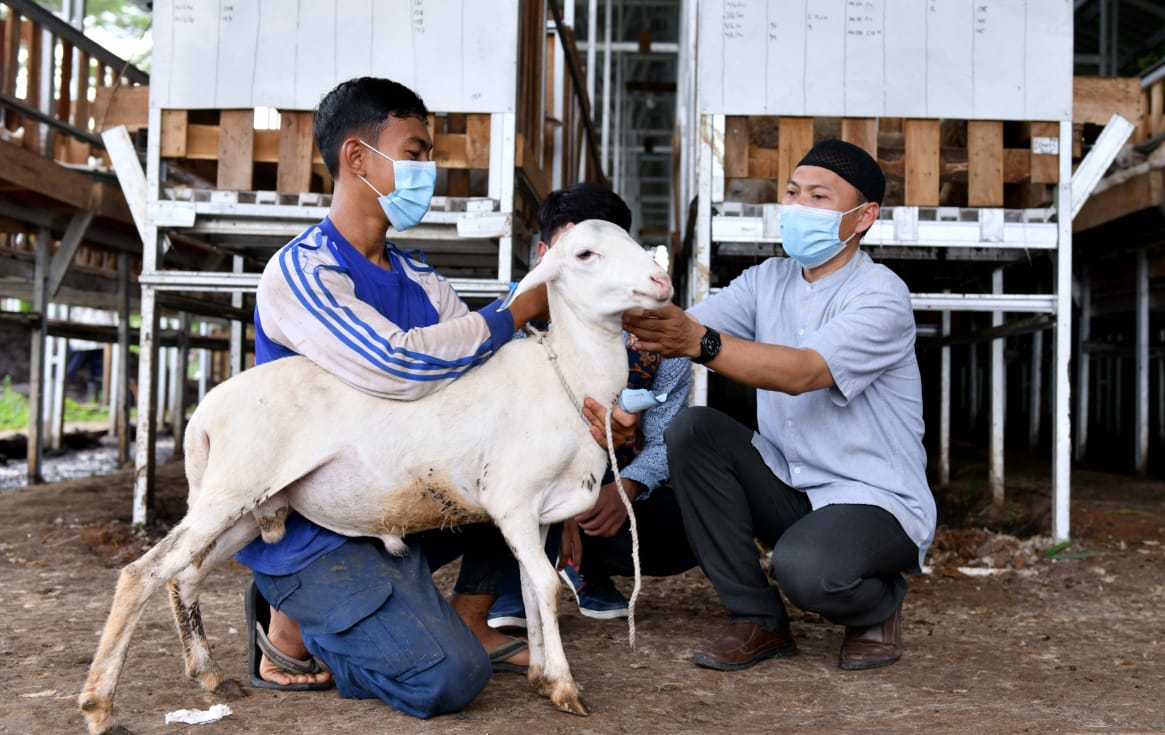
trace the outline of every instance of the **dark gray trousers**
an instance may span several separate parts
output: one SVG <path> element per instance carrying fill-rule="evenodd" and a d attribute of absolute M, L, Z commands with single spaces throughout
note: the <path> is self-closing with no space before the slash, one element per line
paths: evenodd
<path fill-rule="evenodd" d="M 886 620 L 901 603 L 908 588 L 901 572 L 917 572 L 918 549 L 889 512 L 870 505 L 831 505 L 813 511 L 808 496 L 777 479 L 751 443 L 753 431 L 723 413 L 704 407 L 691 407 L 681 412 L 666 431 L 670 473 L 691 547 L 732 620 L 746 619 L 772 630 L 788 627 L 789 619 L 779 591 L 770 585 L 759 563 L 754 538 L 773 548 L 770 572 L 790 601 L 803 610 L 819 613 L 833 623 L 863 628 Z"/>

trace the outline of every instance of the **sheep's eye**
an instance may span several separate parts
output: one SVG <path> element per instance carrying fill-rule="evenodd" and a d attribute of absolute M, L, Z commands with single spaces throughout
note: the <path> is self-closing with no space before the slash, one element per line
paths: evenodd
<path fill-rule="evenodd" d="M 590 250 L 583 250 L 576 253 L 576 258 L 581 261 L 586 261 L 591 259 L 597 254 Z"/>

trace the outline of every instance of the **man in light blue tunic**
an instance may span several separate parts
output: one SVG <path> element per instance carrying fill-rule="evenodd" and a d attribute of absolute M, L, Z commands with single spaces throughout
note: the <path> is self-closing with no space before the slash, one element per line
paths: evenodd
<path fill-rule="evenodd" d="M 636 347 L 673 356 L 687 356 L 728 378 L 758 389 L 756 433 L 716 410 L 694 406 L 679 415 L 666 434 L 670 471 L 692 548 L 726 608 L 730 624 L 720 637 L 694 650 L 696 665 L 723 670 L 745 669 L 767 658 L 794 655 L 796 648 L 779 590 L 769 584 L 758 561 L 754 538 L 773 547 L 770 574 L 791 602 L 846 627 L 838 662 L 842 669 L 868 669 L 892 664 L 902 656 L 901 612 L 907 586 L 902 573 L 918 574 L 935 530 L 936 508 L 925 474 L 921 384 L 914 348 L 915 328 L 909 292 L 902 280 L 859 249 L 859 240 L 877 219 L 885 188 L 885 176 L 875 160 L 859 147 L 835 139 L 816 144 L 794 170 L 784 197 L 781 220 L 782 243 L 790 258 L 772 258 L 748 270 L 720 292 L 683 313 L 677 306 L 625 320 L 625 327 L 637 337 Z"/>

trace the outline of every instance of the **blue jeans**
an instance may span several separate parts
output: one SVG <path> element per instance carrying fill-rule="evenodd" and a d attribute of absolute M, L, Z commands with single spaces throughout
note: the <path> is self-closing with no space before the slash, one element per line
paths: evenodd
<path fill-rule="evenodd" d="M 340 696 L 354 698 L 378 698 L 402 712 L 421 718 L 461 710 L 484 688 L 491 675 L 490 658 L 474 634 L 434 586 L 425 550 L 419 542 L 410 543 L 410 552 L 399 558 L 388 553 L 378 539 L 355 538 L 294 574 L 275 576 L 254 572 L 256 586 L 273 607 L 298 622 L 306 648 L 332 671 Z"/>

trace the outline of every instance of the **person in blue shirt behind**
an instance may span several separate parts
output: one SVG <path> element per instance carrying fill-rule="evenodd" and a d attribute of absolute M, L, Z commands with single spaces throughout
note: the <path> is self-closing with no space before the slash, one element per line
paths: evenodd
<path fill-rule="evenodd" d="M 314 118 L 315 143 L 335 184 L 328 215 L 275 253 L 262 274 L 256 299 L 256 362 L 301 354 L 359 390 L 388 399 L 413 400 L 431 393 L 491 357 L 527 320 L 548 310 L 545 288 L 520 295 L 507 310 L 499 311 L 500 300 L 472 312 L 418 252 L 404 252 L 384 238 L 389 227 L 401 232 L 417 224 L 428 210 L 436 176 L 427 109 L 416 93 L 391 80 L 365 77 L 342 83 L 322 98 Z M 334 682 L 342 697 L 377 698 L 418 718 L 459 710 L 485 687 L 495 663 L 522 668 L 527 658 L 524 644 L 487 627 L 486 614 L 510 556 L 499 531 L 489 523 L 408 536 L 408 554 L 391 556 L 378 539 L 341 537 L 294 513 L 287 519 L 285 536 L 279 543 L 252 542 L 235 557 L 253 570 L 254 584 L 248 598 L 252 685 L 288 689 L 321 688 Z M 465 553 L 452 602 L 446 601 L 433 584 L 432 570 Z M 594 426 L 602 427 L 606 412 L 595 401 L 587 401 Z"/>
<path fill-rule="evenodd" d="M 613 413 L 613 424 L 642 425 L 636 436 L 615 450 L 625 490 L 634 505 L 640 542 L 641 570 L 648 576 L 668 576 L 683 573 L 697 564 L 686 542 L 681 516 L 668 476 L 664 430 L 687 403 L 691 372 L 690 362 L 682 358 L 663 359 L 658 354 L 628 348 L 629 389 L 648 389 L 653 395 L 666 395 L 662 403 L 632 417 L 617 408 Z M 613 474 L 608 470 L 594 508 L 550 531 L 547 550 L 574 592 L 581 615 L 598 619 L 626 618 L 629 613 L 628 602 L 614 584 L 611 577 L 633 575 L 632 541 L 627 511 L 618 496 Z M 540 240 L 536 247 L 539 260 L 559 237 L 575 224 L 587 219 L 600 219 L 630 230 L 633 215 L 620 196 L 599 183 L 583 182 L 549 193 L 539 208 Z M 515 564 L 489 614 L 489 625 L 496 628 L 526 628 L 525 612 Z"/>
<path fill-rule="evenodd" d="M 817 143 L 796 166 L 784 195 L 780 226 L 786 258 L 774 257 L 746 271 L 721 291 L 685 311 L 670 307 L 623 320 L 639 348 L 692 358 L 730 379 L 758 389 L 756 433 L 720 412 L 697 406 L 682 412 L 665 433 L 671 474 L 692 548 L 727 611 L 729 622 L 721 637 L 695 649 L 694 664 L 721 670 L 744 669 L 770 657 L 793 655 L 797 648 L 780 591 L 770 584 L 757 560 L 754 538 L 773 548 L 769 572 L 792 603 L 846 627 L 838 660 L 842 669 L 868 669 L 892 664 L 902 656 L 902 603 L 908 588 L 902 573 L 918 573 L 935 531 L 936 507 L 925 473 L 921 380 L 914 349 L 915 325 L 909 290 L 900 278 L 859 249 L 859 240 L 877 220 L 886 180 L 877 162 L 861 148 L 838 139 Z"/>

